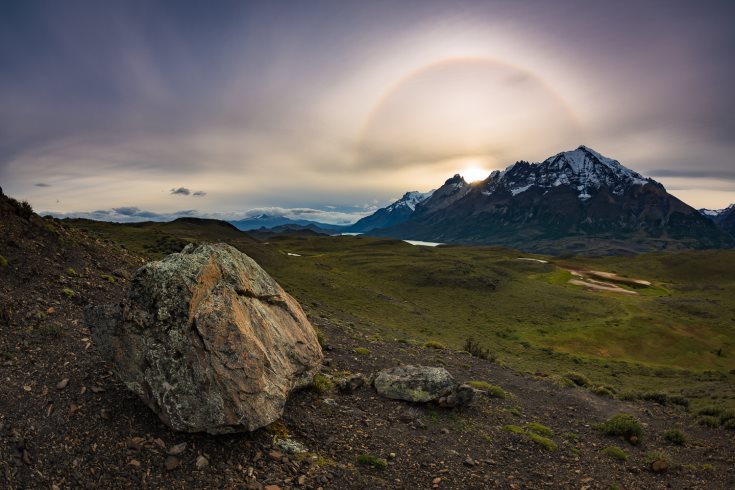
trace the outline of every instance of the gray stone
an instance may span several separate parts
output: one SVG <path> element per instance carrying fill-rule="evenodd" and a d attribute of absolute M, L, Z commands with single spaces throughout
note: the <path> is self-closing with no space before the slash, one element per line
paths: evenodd
<path fill-rule="evenodd" d="M 251 258 L 226 244 L 208 244 L 199 246 L 189 245 L 182 252 L 145 265 L 132 278 L 127 299 L 120 305 L 87 309 L 85 317 L 99 351 L 112 362 L 117 376 L 152 409 L 166 425 L 178 431 L 211 433 L 215 434 L 255 430 L 277 420 L 291 391 L 308 385 L 321 365 L 322 355 L 314 330 L 298 303 L 289 295 Z"/>
<path fill-rule="evenodd" d="M 374 379 L 373 383 L 377 393 L 384 397 L 414 402 L 425 402 L 436 401 L 453 393 L 457 384 L 446 369 L 437 367 L 418 366 L 407 365 L 382 370 L 378 372 Z"/>

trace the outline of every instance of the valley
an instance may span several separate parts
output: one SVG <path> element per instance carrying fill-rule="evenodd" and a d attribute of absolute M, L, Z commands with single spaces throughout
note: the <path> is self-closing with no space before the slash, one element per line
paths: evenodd
<path fill-rule="evenodd" d="M 227 241 L 254 258 L 314 315 L 328 318 L 347 329 L 388 340 L 420 345 L 433 340 L 451 349 L 461 350 L 467 338 L 474 337 L 504 364 L 516 370 L 558 377 L 570 371 L 582 371 L 597 385 L 608 385 L 629 396 L 658 391 L 685 396 L 696 407 L 714 403 L 735 408 L 735 389 L 732 378 L 735 367 L 735 250 L 660 252 L 628 257 L 571 257 L 533 256 L 498 247 L 414 246 L 400 241 L 362 236 L 275 236 L 262 243 L 236 233 L 220 234 L 220 228 L 188 226 L 176 222 L 134 226 L 77 220 L 71 223 L 107 241 L 125 245 L 130 250 L 153 258 L 162 256 L 155 243 L 178 240 L 182 242 Z M 587 284 L 575 284 L 571 270 L 585 271 L 586 281 L 605 282 L 627 293 L 591 290 Z"/>

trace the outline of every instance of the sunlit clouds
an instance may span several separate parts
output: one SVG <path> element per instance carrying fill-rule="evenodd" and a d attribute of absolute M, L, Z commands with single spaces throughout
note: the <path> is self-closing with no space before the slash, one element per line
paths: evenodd
<path fill-rule="evenodd" d="M 174 2 L 100 4 L 92 2 L 24 2 L 0 7 L 0 183 L 7 194 L 30 200 L 36 209 L 66 213 L 103 211 L 125 220 L 147 213 L 168 217 L 187 210 L 204 215 L 240 216 L 254 208 L 290 208 L 343 214 L 322 216 L 333 221 L 347 220 L 408 190 L 432 190 L 456 172 L 473 181 L 520 160 L 540 161 L 557 152 L 585 144 L 667 185 L 673 193 L 696 207 L 723 207 L 735 200 L 735 176 L 730 171 L 735 150 L 733 139 L 735 104 L 728 82 L 734 73 L 729 49 L 735 36 L 727 21 L 733 14 L 730 4 L 698 6 L 674 2 L 595 3 L 571 1 L 559 2 L 328 2 L 324 3 L 220 2 L 213 4 Z"/>

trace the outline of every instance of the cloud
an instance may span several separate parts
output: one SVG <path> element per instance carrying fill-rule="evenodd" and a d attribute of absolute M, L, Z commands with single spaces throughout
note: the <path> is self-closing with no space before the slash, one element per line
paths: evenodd
<path fill-rule="evenodd" d="M 208 194 L 204 191 L 197 191 L 193 193 L 193 196 L 198 197 L 202 197 L 207 195 Z"/>
<path fill-rule="evenodd" d="M 191 193 L 190 189 L 184 187 L 181 187 L 177 188 L 172 188 L 170 192 L 173 195 L 190 195 Z"/>
<path fill-rule="evenodd" d="M 735 180 L 735 171 L 731 171 L 701 170 L 692 168 L 692 169 L 677 170 L 675 169 L 655 169 L 648 172 L 651 177 L 673 177 L 696 178 L 705 178 L 729 180 Z"/>
<path fill-rule="evenodd" d="M 36 187 L 51 187 L 51 185 L 46 183 L 37 183 L 33 185 Z"/>
<path fill-rule="evenodd" d="M 171 221 L 181 217 L 196 217 L 217 219 L 227 221 L 234 221 L 251 218 L 262 215 L 279 216 L 295 220 L 306 220 L 332 224 L 348 225 L 371 213 L 366 211 L 354 212 L 355 211 L 325 210 L 306 208 L 293 208 L 269 207 L 255 208 L 243 213 L 205 213 L 195 209 L 183 210 L 167 213 L 160 213 L 141 209 L 135 206 L 125 206 L 104 210 L 97 210 L 89 212 L 68 212 L 42 211 L 41 215 L 50 215 L 59 219 L 70 218 L 80 218 L 100 221 L 127 222 L 155 221 L 162 222 Z"/>

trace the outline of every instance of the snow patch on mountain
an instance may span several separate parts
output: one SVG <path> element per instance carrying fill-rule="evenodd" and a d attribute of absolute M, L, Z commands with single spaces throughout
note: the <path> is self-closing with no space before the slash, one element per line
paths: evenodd
<path fill-rule="evenodd" d="M 485 183 L 490 193 L 501 187 L 515 196 L 535 186 L 548 190 L 563 185 L 568 185 L 576 189 L 579 200 L 587 200 L 595 192 L 605 185 L 613 194 L 621 195 L 632 186 L 656 182 L 625 167 L 616 160 L 608 158 L 583 145 L 574 150 L 559 153 L 540 163 L 530 163 L 522 161 L 510 166 L 501 172 L 493 172 Z"/>
<path fill-rule="evenodd" d="M 433 194 L 434 190 L 422 193 L 417 191 L 406 192 L 401 198 L 385 208 L 387 212 L 392 212 L 399 209 L 404 208 L 414 211 L 417 204 L 422 202 L 429 198 Z"/>

